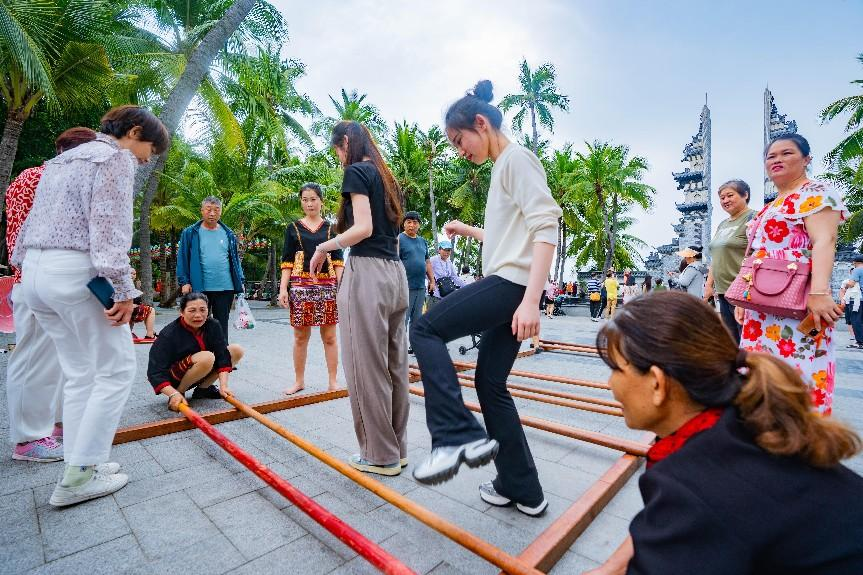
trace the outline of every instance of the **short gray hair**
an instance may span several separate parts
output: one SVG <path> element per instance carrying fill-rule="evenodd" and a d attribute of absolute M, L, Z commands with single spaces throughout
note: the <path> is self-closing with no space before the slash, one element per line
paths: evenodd
<path fill-rule="evenodd" d="M 205 197 L 202 201 L 201 205 L 202 209 L 206 204 L 211 204 L 215 205 L 220 208 L 222 207 L 222 201 L 218 197 L 210 195 L 210 196 Z"/>

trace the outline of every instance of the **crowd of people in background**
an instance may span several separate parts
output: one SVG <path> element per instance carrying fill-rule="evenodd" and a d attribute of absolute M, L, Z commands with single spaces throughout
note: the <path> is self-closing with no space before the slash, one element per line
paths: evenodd
<path fill-rule="evenodd" d="M 657 433 L 641 483 L 646 508 L 633 519 L 627 540 L 595 574 L 696 571 L 707 562 L 715 572 L 863 572 L 863 480 L 839 463 L 861 449 L 860 437 L 831 418 L 836 371 L 833 325 L 843 313 L 855 340 L 849 347 L 863 349 L 863 255 L 857 256 L 836 302 L 830 289 L 838 224 L 848 216 L 841 197 L 829 184 L 809 179 L 810 146 L 802 136 L 791 134 L 777 138 L 765 149 L 765 168 L 779 195 L 757 212 L 749 208 L 748 184 L 733 179 L 717 189 L 721 207 L 728 215 L 711 241 L 709 267 L 699 245 L 680 249 L 680 267 L 665 278 L 612 269 L 591 272 L 584 291 L 592 322 L 605 321 L 596 337 L 599 355 L 611 370 L 609 382 L 628 426 Z M 311 181 L 298 191 L 303 217 L 285 226 L 278 304 L 288 311 L 293 332 L 294 382 L 287 395 L 304 390 L 307 351 L 312 329 L 318 327 L 325 352 L 329 390 L 336 389 L 340 350 L 359 451 L 347 460 L 356 470 L 391 477 L 408 466 L 408 355 L 415 354 L 423 380 L 431 451 L 412 471 L 417 482 L 434 485 L 451 479 L 464 464 L 474 468 L 494 462 L 495 477 L 478 485 L 478 497 L 491 506 L 513 505 L 526 516 L 541 516 L 548 507 L 530 447 L 506 382 L 523 340 L 538 339 L 541 309 L 552 319 L 563 300 L 580 295 L 577 281 L 558 284 L 549 275 L 561 214 L 537 155 L 502 133 L 502 112 L 492 104 L 492 83 L 483 80 L 448 108 L 445 118 L 446 137 L 462 157 L 476 164 L 493 163 L 483 228 L 450 220 L 432 257 L 418 211 L 404 211 L 405 197 L 366 126 L 350 120 L 333 127 L 330 143 L 344 170 L 340 203 L 334 222 L 323 215 L 323 189 Z M 108 110 L 97 133 L 82 127 L 66 131 L 56 140 L 57 157 L 21 174 L 8 191 L 8 244 L 17 282 L 12 294 L 18 342 L 8 364 L 7 389 L 14 460 L 67 462 L 48 502 L 63 507 L 113 493 L 130 480 L 110 458 L 111 444 L 137 370 L 131 326 L 143 322 L 150 349 L 146 380 L 175 412 L 190 399 L 219 399 L 231 395 L 230 378 L 245 350 L 229 340 L 229 311 L 245 284 L 236 234 L 221 221 L 222 201 L 213 195 L 202 200 L 201 219 L 181 232 L 176 271 L 182 294 L 177 317 L 156 334 L 153 308 L 142 303 L 130 259 L 134 169 L 170 146 L 168 131 L 150 111 L 131 105 Z M 805 318 L 764 311 L 730 294 L 742 280 L 755 290 L 754 270 L 747 278 L 740 261 L 778 260 L 790 270 L 810 269 Z M 474 380 L 485 426 L 466 408 L 447 344 L 457 338 L 481 334 Z M 482 270 L 476 275 L 452 262 L 453 240 L 469 237 L 482 244 Z"/>

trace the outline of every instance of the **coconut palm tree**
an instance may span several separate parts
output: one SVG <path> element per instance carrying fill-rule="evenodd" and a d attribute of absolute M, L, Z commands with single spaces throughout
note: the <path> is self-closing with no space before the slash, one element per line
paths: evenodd
<path fill-rule="evenodd" d="M 328 145 L 330 135 L 333 128 L 338 122 L 346 120 L 359 122 L 365 125 L 378 141 L 384 141 L 387 131 L 387 125 L 377 107 L 365 101 L 368 94 L 359 94 L 356 89 L 349 92 L 342 88 L 340 92 L 340 99 L 338 100 L 331 96 L 329 98 L 333 105 L 335 115 L 323 117 L 312 124 L 312 132 L 325 140 Z"/>
<path fill-rule="evenodd" d="M 633 218 L 622 213 L 617 217 L 617 239 L 613 256 L 610 264 L 606 264 L 607 248 L 602 214 L 595 204 L 582 204 L 575 207 L 573 211 L 565 216 L 572 234 L 572 239 L 567 248 L 567 255 L 574 258 L 576 268 L 594 267 L 603 262 L 605 270 L 612 266 L 617 269 L 632 268 L 644 262 L 638 249 L 649 247 L 644 241 L 626 231 L 636 222 Z"/>
<path fill-rule="evenodd" d="M 863 93 L 842 98 L 832 103 L 821 112 L 821 122 L 828 122 L 843 114 L 848 113 L 849 117 L 844 130 L 848 135 L 835 147 L 827 154 L 826 159 L 830 161 L 842 161 L 847 162 L 851 160 L 863 158 Z M 863 79 L 858 79 L 851 82 L 863 88 Z M 856 57 L 863 65 L 863 52 Z"/>
<path fill-rule="evenodd" d="M 550 63 L 544 63 L 535 70 L 531 70 L 524 58 L 520 67 L 519 81 L 522 93 L 506 95 L 500 102 L 501 109 L 505 112 L 517 107 L 518 111 L 513 118 L 512 125 L 514 130 L 521 131 L 525 118 L 529 113 L 531 124 L 531 133 L 532 137 L 530 149 L 537 153 L 539 139 L 537 122 L 552 133 L 554 125 L 553 109 L 569 111 L 569 97 L 558 93 L 555 83 L 556 73 L 554 66 Z"/>
<path fill-rule="evenodd" d="M 161 109 L 159 116 L 171 134 L 175 132 L 190 103 L 209 74 L 210 68 L 219 53 L 228 48 L 236 52 L 243 43 L 255 38 L 282 39 L 285 33 L 284 23 L 276 9 L 266 2 L 258 0 L 236 0 L 229 5 L 225 1 L 215 2 L 191 3 L 186 0 L 143 0 L 142 4 L 162 29 L 170 29 L 177 48 L 184 54 L 181 73 Z M 140 211 L 139 244 L 144 247 L 150 244 L 150 209 L 158 184 L 158 176 L 150 178 L 164 167 L 166 155 L 162 154 L 136 173 L 136 189 L 144 191 Z M 140 275 L 144 293 L 144 301 L 152 300 L 152 263 L 148 250 L 142 250 Z M 237 136 L 239 131 L 236 127 L 225 134 Z M 214 109 L 224 112 L 224 106 L 215 106 Z M 246 21 L 251 12 L 254 16 Z M 208 95 L 215 97 L 211 90 Z"/>
<path fill-rule="evenodd" d="M 491 177 L 492 162 L 488 161 L 480 165 L 475 164 L 461 157 L 458 157 L 447 163 L 443 189 L 448 191 L 442 198 L 442 204 L 448 205 L 452 210 L 452 217 L 474 226 L 482 226 L 484 221 L 485 209 Z M 473 238 L 468 237 L 457 251 L 459 267 L 467 263 L 476 270 L 478 262 L 473 259 L 474 254 L 473 245 Z"/>
<path fill-rule="evenodd" d="M 573 217 L 571 213 L 574 207 L 569 194 L 572 188 L 571 177 L 576 168 L 576 163 L 574 158 L 571 144 L 567 143 L 561 150 L 555 150 L 551 158 L 542 160 L 546 171 L 549 188 L 553 197 L 562 208 L 563 214 L 559 219 L 558 238 L 553 277 L 562 283 L 567 255 L 567 240 L 571 232 L 570 223 Z"/>
<path fill-rule="evenodd" d="M 106 94 L 116 78 L 102 40 L 109 35 L 116 12 L 108 1 L 79 2 L 68 0 L 0 0 L 0 82 L 0 96 L 6 109 L 5 123 L 0 141 L 0 215 L 5 209 L 5 192 L 8 186 L 22 128 L 36 106 L 43 101 L 53 113 L 102 106 L 107 102 Z"/>
<path fill-rule="evenodd" d="M 428 191 L 430 206 L 432 234 L 435 250 L 438 250 L 438 239 L 437 212 L 434 191 L 434 172 L 435 166 L 438 161 L 446 152 L 448 148 L 447 138 L 438 126 L 432 126 L 427 132 L 418 132 L 420 146 L 426 162 L 428 171 Z"/>
<path fill-rule="evenodd" d="M 568 178 L 572 190 L 566 195 L 566 201 L 575 204 L 594 203 L 602 219 L 603 241 L 606 254 L 603 265 L 603 270 L 610 267 L 615 255 L 622 215 L 629 207 L 637 205 L 645 209 L 652 207 L 654 188 L 640 181 L 648 167 L 646 160 L 640 157 L 629 157 L 629 149 L 625 146 L 616 146 L 606 142 L 587 143 L 587 153 L 577 152 L 575 162 L 574 170 Z"/>

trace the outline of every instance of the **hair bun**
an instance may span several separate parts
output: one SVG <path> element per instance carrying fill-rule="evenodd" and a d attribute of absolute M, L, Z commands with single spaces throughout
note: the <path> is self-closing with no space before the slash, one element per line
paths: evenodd
<path fill-rule="evenodd" d="M 473 89 L 472 95 L 485 102 L 490 103 L 493 98 L 493 86 L 491 81 L 487 80 L 480 80 Z"/>

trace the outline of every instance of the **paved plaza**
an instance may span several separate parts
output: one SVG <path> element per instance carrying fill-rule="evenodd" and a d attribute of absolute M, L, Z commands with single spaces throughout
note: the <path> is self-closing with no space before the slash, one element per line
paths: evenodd
<path fill-rule="evenodd" d="M 115 494 L 59 511 L 46 503 L 62 469 L 62 463 L 46 464 L 11 461 L 5 395 L 5 361 L 1 355 L 0 432 L 4 450 L 0 464 L 0 573 L 256 574 L 355 574 L 376 572 L 369 564 L 230 457 L 197 429 L 115 446 L 111 455 L 130 477 L 130 484 Z M 430 450 L 422 398 L 411 396 L 409 467 L 398 477 L 379 479 L 416 502 L 516 556 L 598 479 L 621 456 L 619 452 L 528 428 L 527 434 L 550 506 L 543 518 L 528 518 L 513 509 L 492 507 L 478 498 L 477 485 L 493 477 L 494 466 L 473 470 L 464 467 L 453 481 L 431 488 L 414 482 L 410 471 Z M 492 574 L 499 570 L 360 487 L 249 418 L 219 425 L 219 430 L 268 467 L 423 575 Z M 231 378 L 231 388 L 240 400 L 251 403 L 280 399 L 281 391 L 292 384 L 291 331 L 286 310 L 265 308 L 256 303 L 257 328 L 247 331 L 231 330 L 231 340 L 246 347 L 246 357 Z M 637 484 L 639 470 L 550 573 L 575 575 L 604 561 L 626 536 L 628 523 L 642 506 Z M 347 398 L 269 414 L 277 422 L 343 460 L 358 450 Z M 863 433 L 863 352 L 844 349 L 850 339 L 843 323 L 838 333 L 839 356 L 834 415 Z M 620 418 L 516 399 L 520 413 L 635 440 L 643 433 L 627 429 Z M 609 371 L 597 357 L 546 352 L 517 360 L 517 369 L 604 381 Z M 139 344 L 137 380 L 121 422 L 122 427 L 173 417 L 163 396 L 155 397 L 145 377 L 149 346 Z M 543 318 L 543 338 L 592 345 L 598 325 L 589 321 L 584 308 L 574 308 L 568 317 Z M 315 332 L 309 350 L 306 392 L 323 391 L 327 386 L 322 346 Z M 191 407 L 201 413 L 227 408 L 221 400 L 193 400 Z M 157 329 L 175 318 L 176 310 L 159 310 Z M 462 357 L 457 350 L 467 340 L 450 343 L 452 357 L 475 360 L 475 350 Z M 579 394 L 611 397 L 608 391 L 578 388 Z M 570 386 L 541 381 L 542 388 L 576 391 Z M 847 463 L 863 475 L 863 456 Z M 476 400 L 472 390 L 464 389 L 466 399 Z M 525 384 L 539 386 L 539 381 L 523 380 Z"/>

